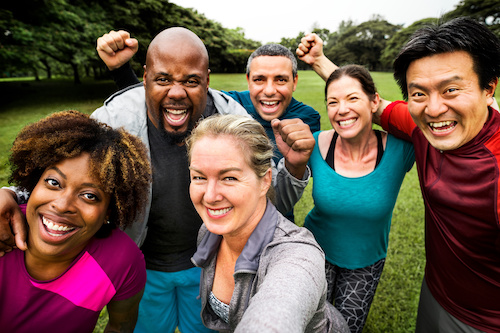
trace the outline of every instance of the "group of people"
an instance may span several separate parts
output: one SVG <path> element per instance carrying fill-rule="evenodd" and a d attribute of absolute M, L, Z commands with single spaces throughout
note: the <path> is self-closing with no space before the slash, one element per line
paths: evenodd
<path fill-rule="evenodd" d="M 303 38 L 295 53 L 325 80 L 325 101 L 332 130 L 319 131 L 319 113 L 292 98 L 298 80 L 295 56 L 278 44 L 263 45 L 248 58 L 247 70 L 248 91 L 221 92 L 209 88 L 209 58 L 204 44 L 193 32 L 183 28 L 168 28 L 156 36 L 149 45 L 142 83 L 137 79 L 127 64 L 137 49 L 137 42 L 125 31 L 113 31 L 98 39 L 97 50 L 121 89 L 90 116 L 75 112 L 57 113 L 23 129 L 14 142 L 10 157 L 13 187 L 0 189 L 0 251 L 0 280 L 1 300 L 0 325 L 16 332 L 64 330 L 74 332 L 91 332 L 101 310 L 107 305 L 109 316 L 107 331 L 174 332 L 177 326 L 181 332 L 229 331 L 246 332 L 362 332 L 386 259 L 392 213 L 403 178 L 416 161 L 425 207 L 426 235 L 426 266 L 417 319 L 417 332 L 497 332 L 500 328 L 500 210 L 499 200 L 500 118 L 493 96 L 500 76 L 500 40 L 484 26 L 466 17 L 422 29 L 414 34 L 395 59 L 395 77 L 407 102 L 382 100 L 368 71 L 357 64 L 338 67 L 323 55 L 321 38 L 313 34 Z M 293 205 L 299 200 L 310 176 L 314 176 L 313 192 L 314 206 L 301 228 L 293 224 Z M 22 297 L 11 286 L 22 280 Z M 380 124 L 387 132 L 372 129 L 372 122 Z"/>

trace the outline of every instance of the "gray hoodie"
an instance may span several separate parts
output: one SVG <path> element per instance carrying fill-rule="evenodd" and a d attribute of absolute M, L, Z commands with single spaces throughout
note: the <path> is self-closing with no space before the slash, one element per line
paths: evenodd
<path fill-rule="evenodd" d="M 226 323 L 215 314 L 208 303 L 208 297 L 212 288 L 215 271 L 216 256 L 222 237 L 209 232 L 203 224 L 198 235 L 198 249 L 191 261 L 203 269 L 200 287 L 202 306 L 202 319 L 205 326 L 218 331 L 229 332 L 312 332 L 316 333 L 327 332 L 349 332 L 346 322 L 338 311 L 326 301 L 325 261 L 323 252 L 309 231 L 295 225 L 278 212 L 269 201 L 264 215 L 248 240 L 236 263 L 234 272 L 235 286 L 229 306 L 229 323 Z"/>

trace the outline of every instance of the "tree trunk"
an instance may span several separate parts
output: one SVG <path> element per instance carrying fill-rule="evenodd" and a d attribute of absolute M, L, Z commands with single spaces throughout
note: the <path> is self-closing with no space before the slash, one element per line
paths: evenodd
<path fill-rule="evenodd" d="M 78 70 L 78 65 L 74 63 L 71 63 L 71 66 L 73 70 L 74 76 L 74 84 L 79 85 L 77 84 L 81 84 L 81 82 Z"/>
<path fill-rule="evenodd" d="M 40 62 L 44 65 L 47 75 L 47 79 L 51 79 L 52 78 L 52 74 L 51 67 L 48 62 L 47 59 L 40 59 Z"/>

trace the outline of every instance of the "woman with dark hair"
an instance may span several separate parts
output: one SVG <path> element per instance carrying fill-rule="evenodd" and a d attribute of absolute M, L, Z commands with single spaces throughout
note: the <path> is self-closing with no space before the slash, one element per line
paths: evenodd
<path fill-rule="evenodd" d="M 54 114 L 24 128 L 15 139 L 10 156 L 11 182 L 31 193 L 28 202 L 21 203 L 29 226 L 26 252 L 16 249 L 0 259 L 0 327 L 7 332 L 92 332 L 102 309 L 107 305 L 109 320 L 106 329 L 133 332 L 146 278 L 144 257 L 134 242 L 120 229 L 132 223 L 143 211 L 150 180 L 150 168 L 145 147 L 139 139 L 122 130 L 116 130 L 76 111 L 68 111 Z"/>
<path fill-rule="evenodd" d="M 392 214 L 400 187 L 405 175 L 411 168 L 414 162 L 414 153 L 412 145 L 385 133 L 372 128 L 372 118 L 379 105 L 380 99 L 370 74 L 364 67 L 356 65 L 348 65 L 333 72 L 326 82 L 325 93 L 328 115 L 333 129 L 314 133 L 316 145 L 309 161 L 314 179 L 313 190 L 314 207 L 306 217 L 304 226 L 310 230 L 325 252 L 328 287 L 327 297 L 344 316 L 352 332 L 362 332 L 384 265 L 387 251 Z"/>

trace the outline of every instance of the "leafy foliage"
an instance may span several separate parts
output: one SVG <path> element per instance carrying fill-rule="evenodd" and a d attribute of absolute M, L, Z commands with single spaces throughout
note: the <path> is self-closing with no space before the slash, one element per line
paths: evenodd
<path fill-rule="evenodd" d="M 452 18 L 464 16 L 468 16 L 477 20 L 483 23 L 489 27 L 496 35 L 500 37 L 500 1 L 496 0 L 461 0 L 454 10 L 446 14 L 444 17 L 447 20 Z"/>
<path fill-rule="evenodd" d="M 338 34 L 335 43 L 328 42 L 328 46 L 325 50 L 325 54 L 329 59 L 334 59 L 337 64 L 354 63 L 364 65 L 370 70 L 379 70 L 384 69 L 380 60 L 380 56 L 385 48 L 387 42 L 397 31 L 401 29 L 401 25 L 394 25 L 388 22 L 380 16 L 375 16 L 369 21 L 356 25 L 349 24 L 344 31 Z"/>

